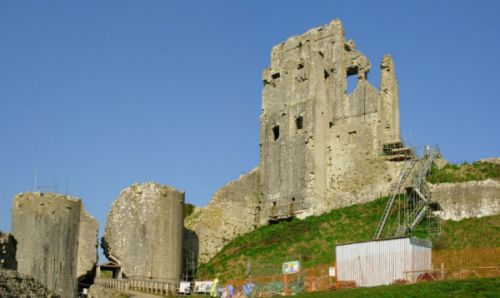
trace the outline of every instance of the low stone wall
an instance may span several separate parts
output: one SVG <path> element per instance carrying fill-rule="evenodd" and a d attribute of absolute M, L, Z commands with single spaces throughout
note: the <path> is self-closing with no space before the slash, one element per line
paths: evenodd
<path fill-rule="evenodd" d="M 16 242 L 14 238 L 11 234 L 7 233 L 0 232 L 0 268 L 15 270 L 17 270 L 17 263 L 15 255 L 16 253 Z"/>
<path fill-rule="evenodd" d="M 91 286 L 88 293 L 88 297 L 91 298 L 119 298 L 132 297 L 132 295 L 122 292 L 118 290 L 101 287 L 101 286 L 100 286 L 95 285 Z"/>
<path fill-rule="evenodd" d="M 469 218 L 496 215 L 500 213 L 500 181 L 489 179 L 482 181 L 474 181 L 458 183 L 451 183 L 429 184 L 431 192 L 431 199 L 437 202 L 441 205 L 442 209 L 439 216 L 443 219 L 448 220 L 460 220 Z"/>

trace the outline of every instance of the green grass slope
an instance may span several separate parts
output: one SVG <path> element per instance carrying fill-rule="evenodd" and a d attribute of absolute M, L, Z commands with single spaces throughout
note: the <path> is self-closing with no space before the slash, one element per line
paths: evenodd
<path fill-rule="evenodd" d="M 500 164 L 498 164 L 487 162 L 482 162 L 478 161 L 473 163 L 463 163 L 459 165 L 455 164 L 448 164 L 440 169 L 435 165 L 431 168 L 431 172 L 427 179 L 429 182 L 434 184 L 439 183 L 451 183 L 473 181 L 478 181 L 488 179 L 493 179 L 500 180 Z"/>
<path fill-rule="evenodd" d="M 334 292 L 328 292 L 306 293 L 293 296 L 299 298 L 323 298 L 330 297 L 335 298 L 376 297 L 438 297 L 500 297 L 500 278 L 495 279 L 474 279 L 462 280 L 442 281 L 409 285 L 399 285 L 383 286 L 368 288 L 360 288 L 345 290 Z"/>
<path fill-rule="evenodd" d="M 353 242 L 371 240 L 388 198 L 382 198 L 371 202 L 334 210 L 326 214 L 310 217 L 303 220 L 295 219 L 291 221 L 261 227 L 232 241 L 207 264 L 202 264 L 199 269 L 199 277 L 213 278 L 216 274 L 224 280 L 231 278 L 244 277 L 247 260 L 250 260 L 253 275 L 267 275 L 279 273 L 282 262 L 301 259 L 302 268 L 308 268 L 323 264 L 332 264 L 334 260 L 334 247 L 336 243 Z M 439 237 L 433 240 L 435 247 L 446 248 L 495 247 L 500 246 L 500 215 L 487 217 L 463 220 L 458 222 L 448 221 L 442 221 L 442 232 Z"/>

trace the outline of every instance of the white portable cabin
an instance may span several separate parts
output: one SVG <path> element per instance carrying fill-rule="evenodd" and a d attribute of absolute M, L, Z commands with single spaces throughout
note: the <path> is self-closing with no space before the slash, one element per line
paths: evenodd
<path fill-rule="evenodd" d="M 337 279 L 340 281 L 354 281 L 358 287 L 366 287 L 391 284 L 397 280 L 406 280 L 410 282 L 415 282 L 418 276 L 423 273 L 419 271 L 432 269 L 432 243 L 428 240 L 411 237 L 388 239 L 354 243 L 340 244 L 336 246 Z"/>

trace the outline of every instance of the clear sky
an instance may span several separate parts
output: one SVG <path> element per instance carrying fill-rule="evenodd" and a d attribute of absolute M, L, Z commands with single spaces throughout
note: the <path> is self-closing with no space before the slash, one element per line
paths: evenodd
<path fill-rule="evenodd" d="M 261 99 L 261 71 L 268 66 L 271 47 L 291 37 L 338 18 L 343 21 L 347 38 L 355 40 L 357 48 L 372 61 L 371 82 L 378 87 L 380 59 L 387 52 L 394 58 L 399 82 L 402 135 L 414 145 L 439 144 L 445 158 L 453 162 L 472 161 L 485 157 L 500 156 L 499 120 L 500 68 L 500 1 L 233 1 L 13 1 L 1 0 L 0 9 L 0 230 L 11 230 L 10 208 L 14 194 L 33 189 L 35 168 L 40 186 L 59 182 L 59 192 L 67 192 L 82 199 L 87 210 L 97 218 L 103 232 L 107 212 L 121 190 L 136 182 L 156 181 L 186 191 L 186 201 L 205 206 L 216 189 L 258 165 L 258 134 Z"/>

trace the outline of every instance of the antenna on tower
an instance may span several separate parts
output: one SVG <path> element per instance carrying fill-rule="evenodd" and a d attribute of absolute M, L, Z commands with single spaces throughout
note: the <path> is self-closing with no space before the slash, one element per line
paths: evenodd
<path fill-rule="evenodd" d="M 36 193 L 37 189 L 37 171 L 35 167 L 34 172 L 34 190 Z"/>
<path fill-rule="evenodd" d="M 35 192 L 40 191 L 44 189 L 57 193 L 59 188 L 59 185 L 56 179 L 54 177 L 53 182 L 53 184 L 51 185 L 39 185 L 38 182 L 38 177 L 37 170 L 35 167 L 34 172 L 34 190 Z"/>

